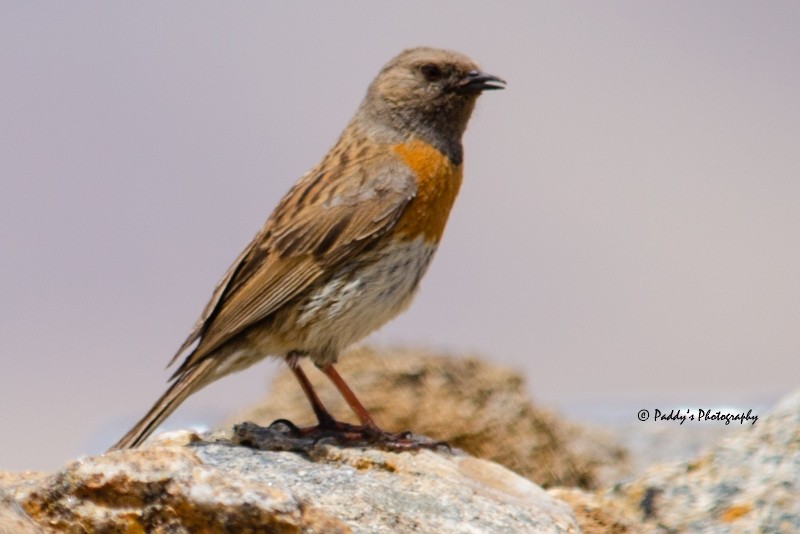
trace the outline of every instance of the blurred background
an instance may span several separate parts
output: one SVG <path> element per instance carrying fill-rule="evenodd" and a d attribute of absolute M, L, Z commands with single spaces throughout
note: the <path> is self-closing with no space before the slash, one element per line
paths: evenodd
<path fill-rule="evenodd" d="M 325 153 L 357 107 L 369 82 L 384 63 L 407 46 L 430 45 L 462 51 L 510 82 L 507 90 L 482 96 L 465 138 L 466 179 L 436 259 L 412 308 L 367 341 L 376 344 L 422 346 L 470 354 L 522 371 L 535 401 L 578 416 L 623 406 L 633 423 L 637 408 L 768 404 L 800 384 L 800 3 L 474 2 L 168 2 L 4 2 L 0 8 L 0 418 L 0 470 L 54 469 L 80 454 L 101 452 L 121 435 L 164 390 L 169 373 L 163 369 L 202 309 L 216 281 L 251 238 L 288 187 Z M 187 401 L 166 425 L 211 424 L 262 397 L 268 376 L 282 363 L 273 360 L 215 384 Z"/>

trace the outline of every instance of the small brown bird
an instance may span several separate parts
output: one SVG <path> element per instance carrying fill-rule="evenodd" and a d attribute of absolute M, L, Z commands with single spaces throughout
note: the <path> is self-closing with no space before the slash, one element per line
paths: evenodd
<path fill-rule="evenodd" d="M 218 283 L 207 306 L 170 365 L 197 342 L 171 378 L 172 384 L 153 407 L 112 449 L 137 447 L 191 394 L 227 374 L 247 368 L 267 356 L 285 357 L 312 405 L 320 425 L 314 429 L 360 433 L 372 436 L 393 436 L 381 431 L 333 367 L 341 351 L 393 318 L 408 306 L 438 245 L 462 179 L 462 137 L 478 96 L 485 90 L 502 89 L 505 81 L 481 71 L 471 59 L 454 52 L 424 47 L 406 50 L 385 65 L 368 89 L 365 99 L 333 148 L 314 169 L 302 177 L 284 197 L 259 232 Z M 357 427 L 335 421 L 322 404 L 296 361 L 306 355 L 329 377 L 362 423 Z"/>

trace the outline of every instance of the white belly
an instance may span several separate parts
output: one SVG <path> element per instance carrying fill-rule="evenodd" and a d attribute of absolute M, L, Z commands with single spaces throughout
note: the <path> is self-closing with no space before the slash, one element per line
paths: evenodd
<path fill-rule="evenodd" d="M 306 331 L 304 347 L 315 362 L 319 364 L 334 358 L 339 351 L 352 343 L 361 339 L 397 315 L 410 304 L 419 282 L 429 264 L 436 247 L 427 243 L 421 238 L 374 251 L 373 261 L 357 269 L 341 272 L 320 289 L 309 296 L 302 305 L 297 324 Z"/>

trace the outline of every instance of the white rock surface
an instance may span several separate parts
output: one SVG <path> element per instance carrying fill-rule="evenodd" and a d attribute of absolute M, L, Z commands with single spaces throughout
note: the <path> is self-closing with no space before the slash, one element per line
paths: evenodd
<path fill-rule="evenodd" d="M 309 456 L 288 452 L 259 451 L 223 441 L 182 443 L 174 435 L 141 450 L 119 451 L 74 462 L 63 470 L 35 483 L 6 487 L 30 518 L 40 525 L 57 531 L 194 532 L 338 532 L 371 533 L 427 532 L 431 533 L 580 532 L 568 506 L 531 482 L 497 464 L 469 456 L 425 450 L 399 453 L 318 445 Z"/>
<path fill-rule="evenodd" d="M 747 532 L 800 533 L 800 390 L 783 400 L 746 432 L 738 432 L 695 460 L 651 468 L 643 476 L 608 493 L 609 498 L 621 497 L 636 509 L 648 532 L 734 533 Z"/>

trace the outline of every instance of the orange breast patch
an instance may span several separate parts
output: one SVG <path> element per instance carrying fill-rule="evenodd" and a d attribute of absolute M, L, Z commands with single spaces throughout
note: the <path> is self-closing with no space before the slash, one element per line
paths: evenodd
<path fill-rule="evenodd" d="M 402 237 L 413 238 L 423 234 L 426 241 L 436 243 L 440 240 L 446 224 L 448 216 L 462 182 L 462 165 L 453 165 L 447 157 L 429 144 L 418 140 L 413 140 L 406 143 L 394 145 L 393 149 L 415 173 L 417 177 L 417 195 L 410 203 L 397 223 L 396 230 Z"/>

